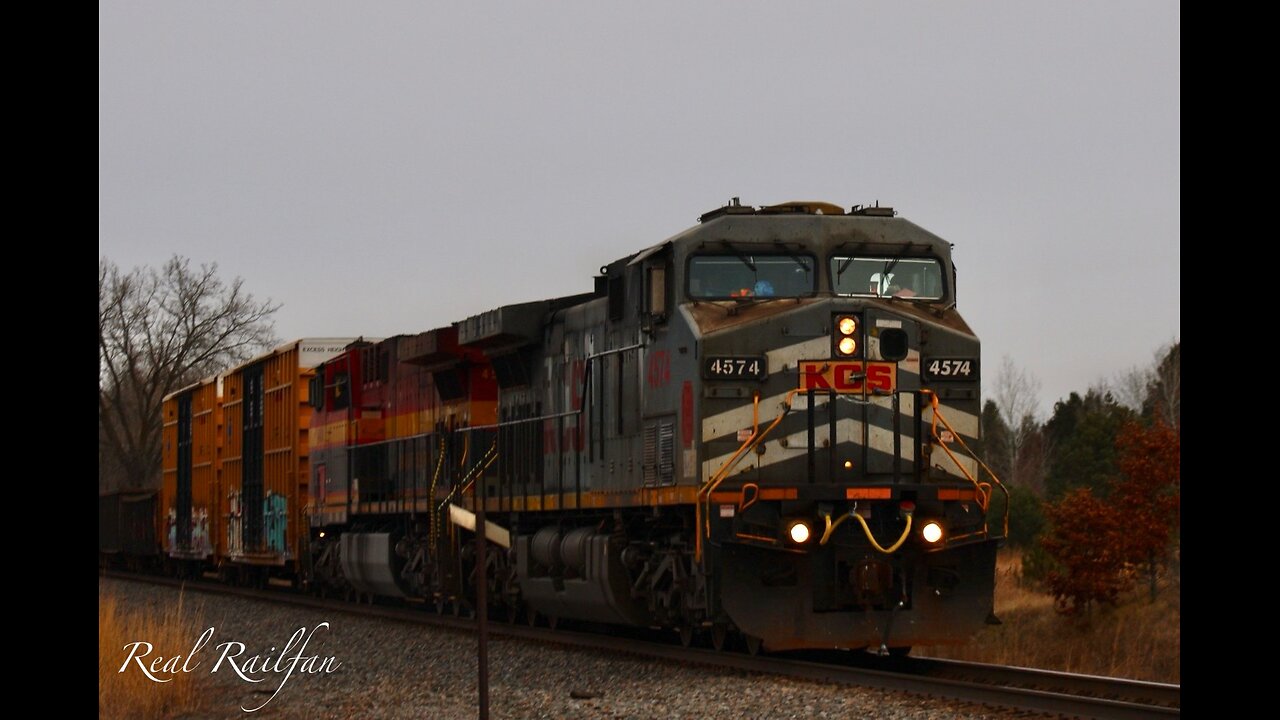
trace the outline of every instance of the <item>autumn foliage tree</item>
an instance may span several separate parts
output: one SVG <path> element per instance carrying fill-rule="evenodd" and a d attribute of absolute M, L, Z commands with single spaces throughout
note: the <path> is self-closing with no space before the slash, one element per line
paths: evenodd
<path fill-rule="evenodd" d="M 1146 572 L 1151 597 L 1155 599 L 1157 571 L 1166 557 L 1179 523 L 1180 503 L 1180 438 L 1177 432 L 1159 420 L 1148 427 L 1131 420 L 1123 425 L 1114 443 L 1119 474 L 1105 499 L 1098 497 L 1091 488 L 1075 488 L 1045 511 L 1050 528 L 1040 543 L 1055 564 L 1046 579 L 1061 611 L 1071 615 L 1096 603 L 1114 603 L 1138 573 Z"/>
<path fill-rule="evenodd" d="M 1127 530 L 1124 541 L 1125 555 L 1130 564 L 1144 568 L 1149 584 L 1149 594 L 1153 600 L 1156 595 L 1158 569 L 1167 556 L 1180 519 L 1180 434 L 1159 418 L 1148 428 L 1136 423 L 1128 423 L 1117 438 L 1118 461 L 1121 477 L 1113 494 L 1113 502 L 1123 515 Z"/>
<path fill-rule="evenodd" d="M 1057 603 L 1058 610 L 1065 614 L 1087 613 L 1095 603 L 1115 604 L 1120 594 L 1129 587 L 1130 577 L 1126 571 L 1125 532 L 1115 505 L 1096 496 L 1091 488 L 1078 488 L 1069 492 L 1058 502 L 1047 506 L 1045 515 L 1050 529 L 1041 539 L 1042 546 L 1053 560 L 1054 568 L 1047 573 L 1046 582 Z"/>

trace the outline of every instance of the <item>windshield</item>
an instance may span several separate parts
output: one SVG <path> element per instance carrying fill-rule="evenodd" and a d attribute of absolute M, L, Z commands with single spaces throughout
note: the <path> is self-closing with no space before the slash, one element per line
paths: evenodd
<path fill-rule="evenodd" d="M 922 300 L 935 300 L 943 297 L 942 266 L 936 258 L 906 258 L 838 255 L 831 257 L 832 285 L 836 294 L 867 297 L 895 297 Z"/>
<path fill-rule="evenodd" d="M 690 261 L 688 286 L 689 296 L 696 299 L 795 297 L 812 295 L 816 289 L 815 258 L 804 255 L 755 255 L 743 253 L 734 254 L 694 256 Z"/>

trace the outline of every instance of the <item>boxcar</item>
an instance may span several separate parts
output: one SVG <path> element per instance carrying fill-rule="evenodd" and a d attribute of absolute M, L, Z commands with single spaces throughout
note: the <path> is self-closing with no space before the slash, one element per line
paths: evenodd
<path fill-rule="evenodd" d="M 297 570 L 300 538 L 306 539 L 304 510 L 308 500 L 308 431 L 311 413 L 308 391 L 314 365 L 340 350 L 356 338 L 310 338 L 288 343 L 224 373 L 222 406 L 225 431 L 220 494 L 226 561 L 255 578 Z"/>
<path fill-rule="evenodd" d="M 219 477 L 223 435 L 221 401 L 221 379 L 212 376 L 167 396 L 163 402 L 162 482 L 160 500 L 163 527 L 162 542 L 166 558 L 185 566 L 203 566 L 223 554 L 225 518 L 220 513 L 220 488 Z"/>

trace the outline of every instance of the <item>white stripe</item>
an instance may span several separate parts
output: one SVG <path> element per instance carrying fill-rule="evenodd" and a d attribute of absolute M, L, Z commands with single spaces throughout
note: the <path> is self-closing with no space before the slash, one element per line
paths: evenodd
<path fill-rule="evenodd" d="M 705 440 L 727 435 L 732 436 L 740 429 L 750 430 L 752 426 L 753 406 L 751 401 L 747 400 L 731 409 L 703 419 L 701 437 Z M 782 402 L 785 398 L 785 392 L 770 397 L 761 399 L 759 407 L 759 422 L 761 426 L 768 426 L 784 409 Z"/>
<path fill-rule="evenodd" d="M 979 431 L 979 417 L 940 402 L 939 406 L 942 416 L 951 426 L 957 432 L 967 438 L 977 438 Z M 931 422 L 933 415 L 931 408 L 924 418 L 925 422 Z M 938 425 L 939 431 L 946 428 L 940 421 Z"/>
<path fill-rule="evenodd" d="M 965 477 L 965 473 L 961 472 L 951 458 L 942 447 L 935 444 L 931 457 L 931 463 L 945 472 L 958 477 Z M 978 465 L 975 459 L 967 455 L 956 443 L 949 446 L 971 477 L 977 479 Z"/>
<path fill-rule="evenodd" d="M 767 436 L 764 441 L 767 446 L 766 454 L 760 456 L 753 452 L 748 457 L 744 457 L 732 472 L 739 472 L 742 466 L 765 467 L 807 454 L 808 432 L 807 428 L 785 437 L 787 448 L 776 442 L 782 438 L 776 435 Z M 869 430 L 869 444 L 871 448 L 891 455 L 893 451 L 893 433 L 891 429 L 872 424 Z M 843 441 L 855 440 L 860 442 L 862 435 L 862 421 L 852 418 L 837 419 L 836 437 Z M 733 456 L 735 450 L 708 460 L 706 464 L 708 478 Z M 829 437 L 829 425 L 825 421 L 815 425 L 815 444 L 819 449 Z M 903 394 L 901 411 L 904 418 L 914 415 L 914 397 Z M 904 438 L 901 444 L 901 457 L 909 461 L 915 457 L 910 439 Z M 873 403 L 885 409 L 892 400 L 888 398 L 876 399 Z M 815 407 L 823 407 L 828 403 L 815 398 Z M 762 422 L 762 431 L 768 426 Z"/>
<path fill-rule="evenodd" d="M 956 432 L 968 439 L 977 439 L 979 430 L 979 417 L 939 402 L 940 415 L 947 421 Z M 935 446 L 931 458 L 931 463 L 951 475 L 965 476 L 941 446 Z M 949 447 L 959 460 L 970 476 L 977 478 L 978 462 L 964 451 L 959 442 L 952 442 Z M 932 422 L 933 416 L 931 407 L 924 418 L 924 422 Z M 945 426 L 939 421 L 938 426 L 939 434 L 945 430 Z"/>
<path fill-rule="evenodd" d="M 786 347 L 766 352 L 768 363 L 768 371 L 771 375 L 789 368 L 794 368 L 799 360 L 823 358 L 830 356 L 831 340 L 829 336 L 823 335 Z"/>
<path fill-rule="evenodd" d="M 910 349 L 905 359 L 899 362 L 899 373 L 906 373 L 918 376 L 920 375 L 920 355 L 918 350 Z"/>

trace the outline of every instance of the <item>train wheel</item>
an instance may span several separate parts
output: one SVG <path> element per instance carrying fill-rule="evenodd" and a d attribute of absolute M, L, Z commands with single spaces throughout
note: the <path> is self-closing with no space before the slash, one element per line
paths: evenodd
<path fill-rule="evenodd" d="M 744 635 L 747 653 L 752 656 L 757 656 L 760 652 L 762 646 L 762 642 L 761 638 L 749 635 Z"/>
<path fill-rule="evenodd" d="M 904 658 L 908 656 L 912 648 L 911 646 L 906 646 L 904 647 L 892 647 L 888 648 L 888 656 L 894 658 Z"/>
<path fill-rule="evenodd" d="M 718 652 L 723 651 L 728 632 L 727 626 L 723 624 L 718 623 L 713 625 L 711 635 L 713 648 Z"/>
<path fill-rule="evenodd" d="M 537 611 L 530 607 L 526 609 L 525 619 L 529 627 L 537 627 L 538 614 Z"/>
<path fill-rule="evenodd" d="M 683 623 L 678 627 L 679 638 L 682 646 L 687 648 L 692 645 L 694 634 L 694 629 L 692 625 L 688 623 Z"/>
<path fill-rule="evenodd" d="M 435 595 L 434 602 L 435 612 L 440 615 L 445 615 L 445 598 L 441 595 Z"/>
<path fill-rule="evenodd" d="M 520 607 L 515 604 L 508 604 L 506 607 L 506 623 L 513 625 L 518 623 L 520 614 Z"/>
<path fill-rule="evenodd" d="M 552 630 L 556 630 L 558 623 L 558 617 L 553 615 L 547 615 L 546 618 L 548 627 Z"/>

